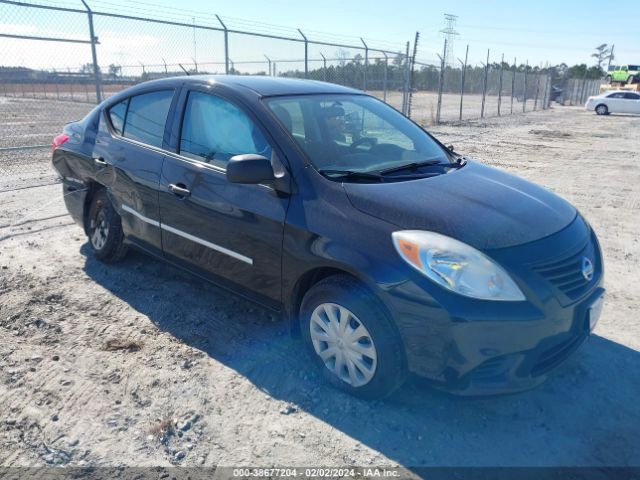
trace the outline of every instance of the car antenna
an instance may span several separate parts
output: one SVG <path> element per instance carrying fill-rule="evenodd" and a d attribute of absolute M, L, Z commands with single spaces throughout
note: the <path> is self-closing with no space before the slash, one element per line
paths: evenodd
<path fill-rule="evenodd" d="M 185 68 L 182 64 L 178 63 L 180 64 L 178 64 L 180 67 L 184 72 L 187 76 L 190 76 L 190 72 L 186 69 Z"/>

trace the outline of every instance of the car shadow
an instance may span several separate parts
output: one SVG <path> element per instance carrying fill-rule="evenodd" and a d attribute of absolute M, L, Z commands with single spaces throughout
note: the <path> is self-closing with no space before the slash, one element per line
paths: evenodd
<path fill-rule="evenodd" d="M 640 353 L 595 334 L 547 383 L 531 391 L 509 396 L 474 398 L 455 397 L 435 391 L 414 378 L 390 398 L 383 401 L 363 401 L 342 393 L 328 386 L 307 368 L 308 363 L 297 360 L 303 352 L 301 342 L 290 338 L 288 327 L 272 313 L 190 275 L 140 253 L 131 252 L 122 264 L 106 265 L 96 261 L 85 244 L 80 251 L 86 256 L 84 270 L 90 278 L 152 321 L 157 327 L 236 371 L 274 398 L 288 402 L 410 470 L 423 466 L 640 466 L 640 380 Z"/>

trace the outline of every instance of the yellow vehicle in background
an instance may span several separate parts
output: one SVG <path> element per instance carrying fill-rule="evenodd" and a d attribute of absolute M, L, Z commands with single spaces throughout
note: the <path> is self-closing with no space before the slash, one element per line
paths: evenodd
<path fill-rule="evenodd" d="M 640 65 L 621 65 L 619 66 L 610 66 L 605 80 L 607 84 L 611 84 L 613 82 L 618 82 L 624 84 L 632 84 L 640 81 Z"/>

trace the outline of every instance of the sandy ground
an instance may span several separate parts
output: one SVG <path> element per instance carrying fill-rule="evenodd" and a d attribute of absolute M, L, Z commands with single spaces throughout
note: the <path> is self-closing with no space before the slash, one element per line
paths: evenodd
<path fill-rule="evenodd" d="M 604 312 L 593 336 L 548 382 L 533 391 L 507 397 L 466 399 L 439 394 L 414 380 L 385 402 L 360 401 L 327 387 L 308 371 L 300 345 L 287 336 L 287 327 L 269 312 L 143 255 L 132 253 L 122 264 L 106 266 L 92 259 L 82 232 L 65 213 L 59 185 L 0 192 L 0 466 L 99 465 L 257 465 L 548 466 L 640 466 L 640 368 L 640 321 L 637 314 L 640 297 L 640 136 L 640 117 L 621 116 L 599 117 L 576 108 L 560 108 L 460 126 L 442 126 L 433 130 L 441 139 L 478 160 L 513 172 L 546 186 L 577 205 L 599 234 L 605 257 L 608 294 Z"/>

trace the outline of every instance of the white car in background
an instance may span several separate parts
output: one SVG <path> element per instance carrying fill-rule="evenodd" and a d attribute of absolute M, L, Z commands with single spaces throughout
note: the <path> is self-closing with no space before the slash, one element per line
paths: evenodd
<path fill-rule="evenodd" d="M 599 115 L 607 115 L 611 113 L 623 113 L 640 114 L 640 93 L 630 91 L 619 90 L 615 91 L 608 91 L 596 96 L 589 97 L 585 105 L 586 110 L 594 111 Z"/>

